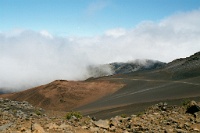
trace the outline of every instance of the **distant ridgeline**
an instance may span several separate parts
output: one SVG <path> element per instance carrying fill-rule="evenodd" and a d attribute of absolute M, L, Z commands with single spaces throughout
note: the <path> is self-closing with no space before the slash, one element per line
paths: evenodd
<path fill-rule="evenodd" d="M 158 61 L 152 60 L 141 60 L 137 59 L 137 60 L 129 62 L 118 62 L 107 64 L 94 66 L 90 66 L 88 67 L 88 71 L 91 77 L 99 77 L 112 75 L 117 74 L 124 74 L 138 71 L 151 70 L 157 69 L 159 68 L 163 68 L 166 64 L 166 63 Z"/>
<path fill-rule="evenodd" d="M 132 62 L 122 63 L 111 63 L 110 65 L 113 71 L 113 74 L 123 74 L 137 71 L 152 70 L 164 67 L 166 64 L 166 63 L 158 61 L 152 60 L 136 60 Z"/>
<path fill-rule="evenodd" d="M 189 57 L 177 59 L 169 63 L 166 63 L 158 61 L 145 59 L 141 60 L 138 59 L 134 61 L 126 62 L 117 62 L 108 64 L 100 65 L 89 66 L 88 68 L 88 72 L 91 78 L 92 77 L 96 78 L 99 77 L 106 76 L 118 74 L 124 74 L 141 71 L 152 70 L 159 70 L 164 72 L 171 73 L 172 75 L 172 79 L 183 79 L 185 78 L 199 76 L 200 74 L 200 52 L 198 52 L 193 55 Z"/>

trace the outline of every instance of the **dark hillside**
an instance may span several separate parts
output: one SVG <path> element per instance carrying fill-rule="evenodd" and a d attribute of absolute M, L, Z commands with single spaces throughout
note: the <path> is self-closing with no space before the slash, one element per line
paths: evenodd
<path fill-rule="evenodd" d="M 105 80 L 115 82 L 119 82 L 125 84 L 123 88 L 110 95 L 103 98 L 97 101 L 82 107 L 76 109 L 88 113 L 93 113 L 98 110 L 105 111 L 114 108 L 119 109 L 124 106 L 123 111 L 115 110 L 123 113 L 128 113 L 130 108 L 126 108 L 126 105 L 133 104 L 145 103 L 149 103 L 157 101 L 168 100 L 172 101 L 176 99 L 180 99 L 196 97 L 200 96 L 200 56 L 199 52 L 191 56 L 183 59 L 178 59 L 173 61 L 169 63 L 164 67 L 158 69 L 152 70 L 148 70 L 133 72 L 126 74 L 119 74 L 107 77 L 99 78 L 95 80 Z"/>

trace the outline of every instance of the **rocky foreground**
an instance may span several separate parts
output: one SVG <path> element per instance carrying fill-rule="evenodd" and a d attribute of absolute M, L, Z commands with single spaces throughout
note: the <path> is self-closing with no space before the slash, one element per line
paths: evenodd
<path fill-rule="evenodd" d="M 5 133 L 16 133 L 20 132 L 29 133 L 46 133 L 44 132 L 53 133 L 106 133 L 110 132 L 123 133 L 135 132 L 133 133 L 146 132 L 151 133 L 159 132 L 157 133 L 164 132 L 168 133 L 175 132 L 183 133 L 188 132 L 200 132 L 200 116 L 198 116 L 196 112 L 200 110 L 199 106 L 193 100 L 189 105 L 184 104 L 184 105 L 180 107 L 176 106 L 168 106 L 167 103 L 160 103 L 148 108 L 145 112 L 141 112 L 135 115 L 127 116 L 123 114 L 110 119 L 104 120 L 97 120 L 88 116 L 83 118 L 79 113 L 70 113 L 66 116 L 60 117 L 49 116 L 45 114 L 45 110 L 38 108 L 34 107 L 25 101 L 23 102 L 13 101 L 6 99 L 0 99 L 0 132 Z"/>

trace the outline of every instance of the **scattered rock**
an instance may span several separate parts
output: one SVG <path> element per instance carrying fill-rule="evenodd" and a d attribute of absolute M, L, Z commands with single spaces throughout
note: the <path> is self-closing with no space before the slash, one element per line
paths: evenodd
<path fill-rule="evenodd" d="M 31 128 L 33 133 L 45 133 L 44 129 L 41 127 L 42 126 L 36 123 L 35 122 L 32 126 L 32 128 Z"/>
<path fill-rule="evenodd" d="M 57 129 L 59 127 L 54 123 L 50 123 L 46 125 L 47 128 L 52 129 Z"/>
<path fill-rule="evenodd" d="M 195 102 L 197 101 L 193 101 L 193 100 L 189 102 L 188 106 L 190 107 L 195 105 L 199 105 Z"/>
<path fill-rule="evenodd" d="M 96 118 L 84 117 L 77 119 L 75 116 L 68 120 L 62 117 L 48 117 L 43 109 L 34 107 L 27 102 L 22 102 L 12 101 L 8 99 L 0 99 L 0 132 L 5 133 L 9 132 L 16 133 L 20 132 L 33 133 L 64 133 L 62 132 L 69 133 L 108 133 L 113 132 L 118 133 L 141 132 L 163 132 L 168 133 L 175 132 L 179 133 L 200 132 L 200 118 L 196 118 L 189 114 L 191 107 L 199 108 L 198 104 L 194 101 L 190 102 L 188 108 L 184 107 L 172 106 L 167 105 L 167 103 L 160 103 L 150 107 L 139 115 L 134 115 L 128 116 L 124 118 L 120 116 L 117 116 L 110 119 L 104 120 L 97 120 Z M 38 111 L 43 114 L 37 116 L 37 110 Z"/>
<path fill-rule="evenodd" d="M 200 131 L 200 124 L 194 124 L 190 127 L 195 131 Z"/>
<path fill-rule="evenodd" d="M 179 133 L 186 133 L 188 132 L 182 129 L 176 129 L 176 132 Z"/>
<path fill-rule="evenodd" d="M 0 131 L 3 131 L 10 127 L 13 123 L 11 122 L 8 123 L 1 126 L 0 127 Z"/>
<path fill-rule="evenodd" d="M 90 131 L 93 132 L 99 132 L 99 128 L 97 127 L 90 127 Z"/>
<path fill-rule="evenodd" d="M 98 127 L 105 128 L 103 129 L 108 129 L 109 127 L 109 121 L 107 120 L 98 120 L 100 121 L 95 121 L 94 124 Z"/>

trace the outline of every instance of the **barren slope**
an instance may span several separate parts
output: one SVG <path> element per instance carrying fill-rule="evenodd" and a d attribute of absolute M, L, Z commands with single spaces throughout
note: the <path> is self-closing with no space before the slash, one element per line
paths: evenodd
<path fill-rule="evenodd" d="M 0 97 L 7 98 L 14 100 L 23 101 L 27 101 L 36 106 L 42 107 L 42 108 L 50 110 L 60 110 L 65 111 L 74 109 L 75 107 L 79 107 L 80 105 L 84 105 L 94 101 L 106 95 L 112 94 L 113 93 L 123 86 L 122 84 L 115 84 L 107 81 L 87 82 L 78 82 L 72 81 L 58 80 L 54 81 L 54 82 L 34 88 L 26 90 L 21 92 L 9 94 L 6 94 L 0 95 Z"/>

